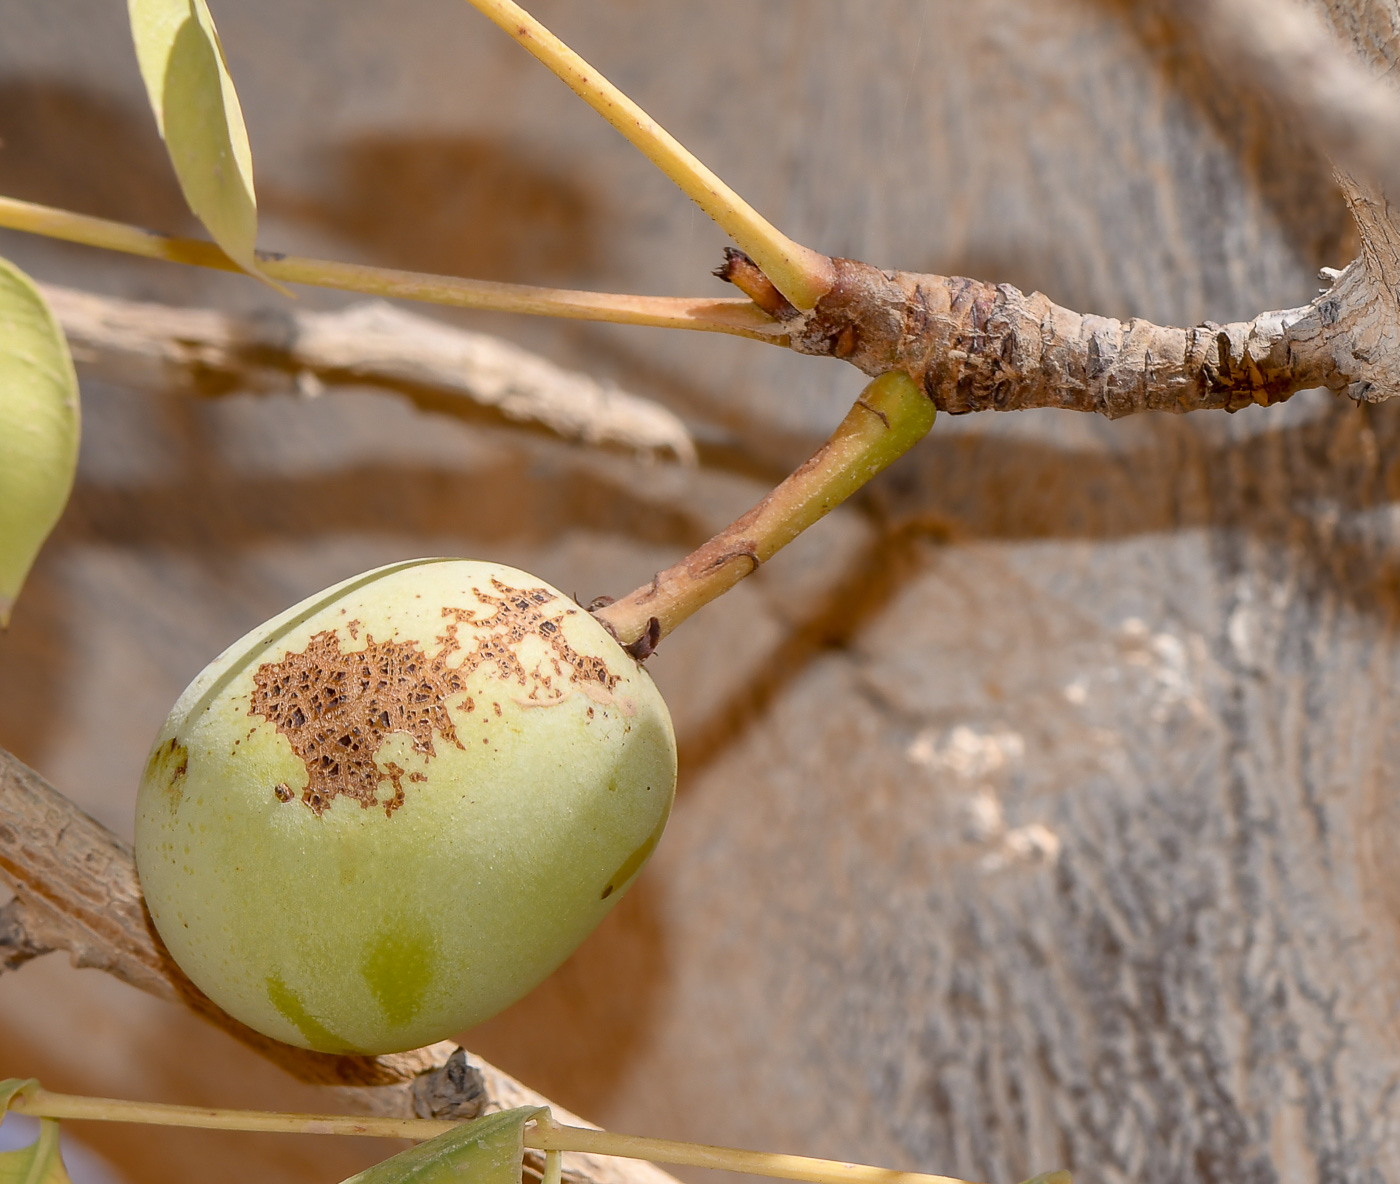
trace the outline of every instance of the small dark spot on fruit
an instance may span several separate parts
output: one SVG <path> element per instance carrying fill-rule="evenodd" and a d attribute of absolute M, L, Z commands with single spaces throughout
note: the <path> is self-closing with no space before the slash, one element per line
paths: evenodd
<path fill-rule="evenodd" d="M 600 899 L 606 899 L 611 895 L 614 890 L 614 886 L 612 884 L 608 884 L 601 893 Z"/>
<path fill-rule="evenodd" d="M 278 800 L 284 803 L 290 802 L 294 796 L 290 786 L 285 783 L 278 783 L 274 788 L 274 793 Z"/>

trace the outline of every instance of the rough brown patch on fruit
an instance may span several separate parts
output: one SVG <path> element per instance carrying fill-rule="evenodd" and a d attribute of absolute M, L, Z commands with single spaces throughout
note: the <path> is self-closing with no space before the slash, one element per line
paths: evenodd
<path fill-rule="evenodd" d="M 342 793 L 358 801 L 365 808 L 379 804 L 378 785 L 386 776 L 375 763 L 375 756 L 390 733 L 410 735 L 416 752 L 434 757 L 433 731 L 450 743 L 459 743 L 444 701 L 462 689 L 463 674 L 446 666 L 446 649 L 430 660 L 413 642 L 377 642 L 367 634 L 365 650 L 343 653 L 336 632 L 328 630 L 313 635 L 304 651 L 287 654 L 281 662 L 263 664 L 255 673 L 249 713 L 263 716 L 284 735 L 307 768 L 308 781 L 301 800 L 319 815 Z M 389 815 L 402 801 L 401 787 L 385 808 Z"/>
<path fill-rule="evenodd" d="M 483 618 L 474 610 L 445 605 L 441 612 L 448 622 L 431 658 L 412 642 L 378 642 L 366 632 L 363 649 L 344 653 L 334 629 L 314 634 L 305 649 L 257 668 L 248 714 L 262 716 L 278 729 L 307 768 L 308 783 L 300 798 L 318 817 L 341 794 L 359 802 L 362 808 L 381 806 L 390 817 L 405 801 L 405 769 L 391 761 L 380 767 L 375 758 L 387 738 L 396 732 L 410 736 L 415 751 L 430 759 L 436 756 L 433 733 L 462 748 L 447 708 L 447 698 L 462 692 L 469 673 L 493 665 L 499 679 L 532 688 L 525 701 L 542 706 L 561 702 L 573 689 L 609 694 L 620 680 L 604 659 L 579 653 L 565 640 L 560 623 L 566 613 L 548 617 L 543 608 L 557 596 L 546 588 L 517 589 L 492 579 L 497 596 L 477 590 L 477 599 L 495 611 Z M 521 644 L 531 636 L 546 642 L 546 656 L 527 672 L 520 655 Z M 477 632 L 475 649 L 464 653 L 458 631 L 465 624 Z M 394 792 L 386 801 L 379 798 L 379 785 L 387 779 Z M 411 783 L 425 779 L 419 773 L 407 776 Z M 463 707 L 470 712 L 476 705 L 468 698 Z M 352 635 L 358 638 L 360 623 L 355 620 Z"/>
<path fill-rule="evenodd" d="M 441 611 L 451 620 L 444 634 L 437 640 L 445 646 L 457 647 L 457 629 L 463 623 L 479 627 L 488 622 L 491 630 L 478 638 L 476 649 L 463 657 L 460 669 L 467 671 L 488 663 L 494 664 L 499 677 L 523 687 L 536 680 L 528 699 L 538 703 L 559 701 L 575 689 L 598 688 L 610 694 L 621 678 L 612 672 L 604 658 L 578 653 L 564 637 L 560 623 L 572 610 L 550 617 L 543 608 L 558 596 L 546 588 L 516 589 L 492 578 L 492 585 L 501 596 L 494 596 L 477 589 L 477 600 L 494 607 L 496 612 L 482 620 L 474 610 L 446 607 Z M 527 672 L 518 653 L 521 643 L 532 635 L 546 642 L 552 674 L 539 665 Z M 556 677 L 571 685 L 555 687 Z"/>

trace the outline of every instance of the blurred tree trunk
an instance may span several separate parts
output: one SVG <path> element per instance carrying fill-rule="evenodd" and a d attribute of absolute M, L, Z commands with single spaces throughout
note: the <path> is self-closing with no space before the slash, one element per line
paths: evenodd
<path fill-rule="evenodd" d="M 593 1121 L 623 1129 L 1011 1181 L 1059 1165 L 1107 1182 L 1376 1180 L 1399 1176 L 1399 710 L 1400 410 L 1311 393 L 1275 409 L 1110 423 L 1053 412 L 949 420 L 864 496 L 666 643 L 651 666 L 676 714 L 684 761 L 678 808 L 652 868 L 595 937 L 541 989 L 466 1042 Z M 1188 325 L 1302 303 L 1358 249 L 1338 183 L 1260 101 L 1214 69 L 1167 7 L 1103 0 L 806 0 L 671 7 L 550 2 L 534 8 L 788 232 L 820 249 L 887 265 L 1010 282 L 1086 311 Z M 711 464 L 692 475 L 422 418 L 374 398 L 192 402 L 177 393 L 87 387 L 88 432 L 78 494 L 0 651 L 0 742 L 121 830 L 149 739 L 182 684 L 226 642 L 296 597 L 369 564 L 418 553 L 491 554 L 581 594 L 625 591 L 734 514 L 829 428 L 861 383 L 853 371 L 740 342 L 481 317 L 474 322 L 666 403 L 704 425 Z M 327 16 L 252 0 L 217 12 L 249 116 L 271 246 L 518 280 L 702 293 L 721 240 L 499 34 L 451 5 L 344 0 Z M 0 189 L 179 230 L 182 226 L 130 67 L 91 47 L 120 42 L 120 19 L 92 0 L 84 18 L 32 4 L 0 47 Z M 0 979 L 2 1067 L 59 1087 L 234 1103 L 283 1088 L 215 1033 L 124 990 L 42 962 Z M 0 249 L 45 280 L 243 309 L 269 298 L 251 285 L 118 263 L 5 235 Z M 247 1140 L 219 1144 L 98 1133 L 93 1142 L 139 1179 L 198 1167 L 206 1179 L 308 1179 L 308 1160 Z M 1398 8 L 1389 0 L 1325 0 L 1333 25 L 1378 66 L 1395 62 Z"/>

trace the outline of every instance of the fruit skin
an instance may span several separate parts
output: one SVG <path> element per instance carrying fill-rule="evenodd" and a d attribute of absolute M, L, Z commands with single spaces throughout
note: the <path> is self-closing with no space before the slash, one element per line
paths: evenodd
<path fill-rule="evenodd" d="M 339 584 L 273 618 L 222 653 L 186 688 L 156 740 L 139 791 L 135 834 L 137 867 L 155 926 L 179 966 L 212 999 L 240 1021 L 276 1039 L 326 1052 L 390 1052 L 430 1043 L 482 1021 L 523 995 L 561 963 L 616 902 L 654 848 L 670 810 L 676 775 L 675 739 L 668 712 L 651 679 L 590 615 L 541 580 L 505 566 L 464 560 L 421 560 L 385 567 Z"/>

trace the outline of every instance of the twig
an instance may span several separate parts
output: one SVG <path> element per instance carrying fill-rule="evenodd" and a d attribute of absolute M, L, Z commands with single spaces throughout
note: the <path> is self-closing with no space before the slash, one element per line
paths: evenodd
<path fill-rule="evenodd" d="M 1374 282 L 1358 263 L 1333 276 L 1334 286 L 1304 307 L 1262 313 L 1251 321 L 1180 328 L 1076 313 L 1038 293 L 965 278 L 883 271 L 863 262 L 837 259 L 837 283 L 811 312 L 790 314 L 785 321 L 794 351 L 842 358 L 872 376 L 900 369 L 916 380 L 940 410 L 952 413 L 1050 407 L 1098 413 L 1113 418 L 1149 410 L 1179 412 L 1276 404 L 1302 389 L 1324 387 L 1366 399 L 1388 398 L 1400 389 L 1392 363 L 1398 343 L 1386 340 Z"/>
<path fill-rule="evenodd" d="M 809 311 L 792 310 L 775 321 L 750 300 L 705 302 L 558 292 L 559 301 L 487 297 L 479 289 L 515 289 L 510 285 L 493 285 L 268 256 L 264 270 L 278 278 L 466 306 L 736 333 L 810 354 L 841 357 L 873 376 L 901 369 L 922 383 L 938 409 L 955 413 L 1048 406 L 1119 416 L 1146 410 L 1234 409 L 1282 401 L 1302 389 L 1323 386 L 1374 402 L 1400 391 L 1400 339 L 1392 331 L 1397 302 L 1383 282 L 1387 273 L 1368 255 L 1337 276 L 1334 287 L 1306 306 L 1262 313 L 1251 321 L 1177 328 L 1075 313 L 1039 294 L 964 278 L 885 271 L 858 261 L 833 259 L 834 285 Z M 174 261 L 232 270 L 233 264 L 211 244 L 165 238 L 134 228 L 0 198 L 0 225 Z M 674 313 L 627 311 L 628 303 L 674 306 Z"/>
<path fill-rule="evenodd" d="M 327 384 L 371 384 L 399 391 L 435 406 L 460 407 L 464 401 L 515 423 L 538 425 L 566 439 L 648 453 L 669 452 L 687 464 L 695 461 L 695 446 L 681 420 L 659 405 L 559 367 L 498 338 L 461 330 L 378 301 L 336 312 L 316 313 L 285 307 L 245 316 L 123 300 L 42 284 L 41 289 L 63 328 L 78 362 L 107 377 L 144 382 L 174 380 L 207 388 L 253 391 L 316 390 Z"/>
<path fill-rule="evenodd" d="M 919 441 L 934 423 L 934 407 L 927 394 L 904 373 L 895 369 L 870 383 L 828 441 L 810 458 L 757 505 L 695 551 L 628 596 L 595 609 L 594 614 L 639 659 L 645 658 L 660 641 L 693 613 L 735 585 Z"/>
<path fill-rule="evenodd" d="M 565 83 L 662 171 L 754 260 L 779 291 L 800 309 L 809 309 L 832 285 L 831 262 L 826 256 L 789 238 L 773 226 L 627 96 L 512 0 L 468 0 Z"/>
<path fill-rule="evenodd" d="M 781 330 L 750 301 L 643 296 L 575 291 L 441 276 L 259 251 L 256 255 L 262 272 L 281 281 L 464 308 L 723 333 L 761 340 L 780 339 Z M 173 237 L 121 223 L 0 196 L 0 226 L 118 252 L 226 271 L 242 270 L 211 242 Z"/>
<path fill-rule="evenodd" d="M 553 1114 L 548 1123 L 538 1122 L 524 1131 L 524 1145 L 531 1150 L 572 1152 L 733 1171 L 820 1184 L 968 1184 L 956 1178 L 805 1157 L 641 1137 L 560 1123 Z M 447 1133 L 457 1124 L 450 1121 L 390 1118 L 360 1118 L 330 1114 L 309 1114 L 204 1108 L 68 1095 L 38 1089 L 19 1095 L 9 1106 L 14 1112 L 53 1119 L 128 1122 L 201 1129 L 424 1139 Z"/>
<path fill-rule="evenodd" d="M 0 973 L 42 952 L 68 950 L 76 966 L 98 968 L 152 995 L 187 1006 L 298 1078 L 314 1084 L 346 1087 L 372 1113 L 400 1116 L 454 1113 L 453 1090 L 438 1095 L 424 1086 L 441 1085 L 455 1058 L 461 1064 L 461 1051 L 450 1041 L 405 1053 L 376 1056 L 336 1056 L 297 1049 L 258 1034 L 227 1015 L 198 990 L 169 958 L 152 925 L 142 899 L 130 849 L 4 749 L 0 749 L 0 884 L 13 889 L 17 897 L 0 912 Z M 484 1087 L 486 1109 L 508 1109 L 523 1105 L 547 1106 L 563 1121 L 585 1127 L 591 1125 L 488 1063 L 474 1058 L 472 1077 Z M 669 1175 L 647 1164 L 630 1164 L 599 1155 L 568 1156 L 565 1175 L 577 1184 L 677 1184 Z"/>
<path fill-rule="evenodd" d="M 1317 14 L 1296 0 L 1176 0 L 1160 6 L 1166 15 L 1195 27 L 1203 54 L 1221 71 L 1246 74 L 1250 82 L 1315 150 L 1360 179 L 1377 182 L 1393 195 L 1400 195 L 1400 90 L 1375 74 L 1331 35 Z"/>

